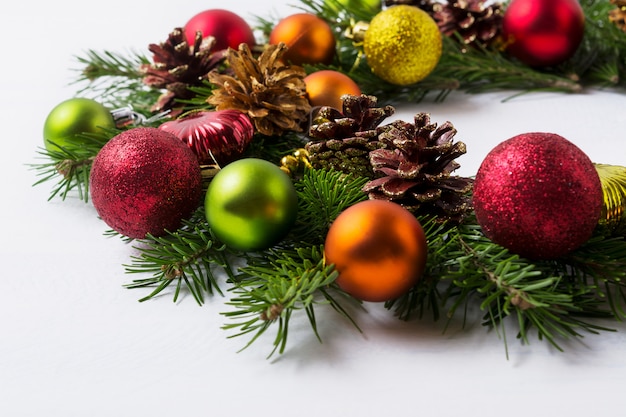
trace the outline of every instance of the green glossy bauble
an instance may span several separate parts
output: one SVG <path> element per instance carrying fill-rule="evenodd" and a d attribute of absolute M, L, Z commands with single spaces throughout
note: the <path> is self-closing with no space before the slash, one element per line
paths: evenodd
<path fill-rule="evenodd" d="M 344 7 L 352 9 L 360 9 L 369 13 L 376 13 L 381 11 L 381 0 L 336 0 L 332 1 L 326 1 L 327 5 L 335 9 L 335 2 Z"/>
<path fill-rule="evenodd" d="M 80 145 L 85 143 L 85 139 L 80 136 L 80 134 L 101 132 L 103 128 L 114 128 L 115 124 L 114 120 L 109 109 L 95 100 L 84 98 L 72 98 L 62 102 L 53 108 L 47 117 L 44 124 L 44 143 L 46 148 L 50 151 L 58 150 L 57 145 L 63 147 Z"/>
<path fill-rule="evenodd" d="M 289 176 L 277 166 L 265 160 L 253 158 L 247 158 L 230 163 L 218 172 L 209 185 L 205 199 L 206 218 L 216 237 L 229 246 L 242 251 L 252 251 L 266 249 L 277 243 L 287 235 L 296 219 L 297 211 L 297 194 Z"/>

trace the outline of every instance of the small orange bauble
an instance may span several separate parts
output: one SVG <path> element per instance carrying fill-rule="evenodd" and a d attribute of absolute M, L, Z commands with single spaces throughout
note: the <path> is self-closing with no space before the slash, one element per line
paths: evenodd
<path fill-rule="evenodd" d="M 354 297 L 364 301 L 377 302 L 387 301 L 401 296 L 417 283 L 424 270 L 427 257 L 427 241 L 422 227 L 418 220 L 407 210 L 395 203 L 379 200 L 369 200 L 355 204 L 342 212 L 332 224 L 327 235 L 324 252 L 326 264 L 334 264 L 339 274 L 336 281 L 339 287 Z"/>
<path fill-rule="evenodd" d="M 278 22 L 271 32 L 269 39 L 269 44 L 278 44 L 282 42 L 287 45 L 288 49 L 282 57 L 283 60 L 294 65 L 311 64 L 330 64 L 335 54 L 336 41 L 332 30 L 327 22 L 315 15 L 307 13 L 299 13 L 287 17 Z"/>
<path fill-rule="evenodd" d="M 361 95 L 361 91 L 358 85 L 348 76 L 340 72 L 331 70 L 322 70 L 311 73 L 304 78 L 307 95 L 312 106 L 330 106 L 342 111 L 342 102 L 341 97 L 346 94 L 355 95 Z"/>

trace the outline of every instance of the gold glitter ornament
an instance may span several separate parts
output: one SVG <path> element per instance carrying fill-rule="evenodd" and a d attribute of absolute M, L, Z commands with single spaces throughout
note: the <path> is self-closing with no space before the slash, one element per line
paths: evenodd
<path fill-rule="evenodd" d="M 608 233 L 615 236 L 620 235 L 626 235 L 626 167 L 613 165 L 601 164 L 594 164 L 599 175 L 602 186 L 603 196 L 603 204 L 601 217 L 598 224 Z"/>
<path fill-rule="evenodd" d="M 442 40 L 440 31 L 436 23 L 428 13 L 414 6 L 402 5 L 396 5 L 383 10 L 372 19 L 364 35 L 364 50 L 368 64 L 373 72 L 385 81 L 397 85 L 409 85 L 420 81 L 429 75 L 434 69 L 438 63 L 442 52 Z"/>

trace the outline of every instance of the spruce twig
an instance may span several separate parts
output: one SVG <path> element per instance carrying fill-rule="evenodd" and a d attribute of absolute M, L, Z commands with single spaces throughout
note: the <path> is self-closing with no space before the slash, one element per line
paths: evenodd
<path fill-rule="evenodd" d="M 227 304 L 234 308 L 222 315 L 236 322 L 222 326 L 226 330 L 237 330 L 231 337 L 250 335 L 249 341 L 242 349 L 246 349 L 273 326 L 277 326 L 273 343 L 273 348 L 268 357 L 277 352 L 283 354 L 287 345 L 290 323 L 295 312 L 303 310 L 317 339 L 321 342 L 321 337 L 316 319 L 315 308 L 320 305 L 328 305 L 357 326 L 334 293 L 341 293 L 334 284 L 337 274 L 332 265 L 328 266 L 324 264 L 323 249 L 317 245 L 286 250 L 272 250 L 248 257 L 248 266 L 241 268 L 241 274 L 237 276 L 236 285 L 232 290 L 234 295 Z"/>
<path fill-rule="evenodd" d="M 138 279 L 125 286 L 129 288 L 137 288 L 152 287 L 153 291 L 146 296 L 140 299 L 141 302 L 154 298 L 174 283 L 176 284 L 172 301 L 177 302 L 183 288 L 187 289 L 199 305 L 204 304 L 206 294 L 210 295 L 216 292 L 223 294 L 213 270 L 218 267 L 232 279 L 235 275 L 228 261 L 229 250 L 214 237 L 207 225 L 203 207 L 199 207 L 190 220 L 183 221 L 183 225 L 177 230 L 160 237 L 149 236 L 145 239 L 138 241 L 135 247 L 139 254 L 131 257 L 131 263 L 125 266 L 127 273 L 152 274 L 149 278 Z"/>
<path fill-rule="evenodd" d="M 513 316 L 518 324 L 518 338 L 527 344 L 529 340 L 529 331 L 534 328 L 540 340 L 545 339 L 558 350 L 562 350 L 559 340 L 575 337 L 582 337 L 581 330 L 591 333 L 612 330 L 582 318 L 612 317 L 604 307 L 605 301 L 599 296 L 597 283 L 579 270 L 582 265 L 575 265 L 565 259 L 533 262 L 510 253 L 505 249 L 486 238 L 477 224 L 466 224 L 459 227 L 458 246 L 449 253 L 448 271 L 441 276 L 442 282 L 450 281 L 444 300 L 451 303 L 448 313 L 450 317 L 462 306 L 476 296 L 480 301 L 480 308 L 485 311 L 484 324 L 501 331 L 506 342 L 503 323 L 507 317 Z M 587 263 L 595 264 L 588 256 L 582 256 Z M 617 241 L 606 243 L 615 250 Z M 612 266 L 600 274 L 611 274 Z M 574 253 L 582 254 L 582 249 Z M 623 253 L 623 247 L 618 251 Z"/>
<path fill-rule="evenodd" d="M 29 165 L 30 169 L 34 170 L 39 178 L 33 185 L 34 186 L 47 182 L 56 181 L 47 200 L 51 200 L 57 196 L 64 200 L 72 191 L 76 191 L 79 199 L 88 202 L 89 198 L 89 177 L 93 160 L 99 151 L 110 138 L 116 134 L 116 130 L 104 131 L 100 134 L 81 134 L 76 136 L 84 143 L 75 146 L 69 145 L 63 146 L 51 141 L 51 149 L 42 148 L 38 152 L 43 162 Z"/>
<path fill-rule="evenodd" d="M 136 52 L 131 52 L 125 55 L 120 53 L 109 51 L 98 52 L 91 49 L 82 56 L 76 57 L 78 63 L 82 65 L 82 69 L 77 70 L 79 74 L 74 83 L 84 85 L 78 90 L 78 94 L 89 94 L 96 97 L 99 101 L 111 108 L 130 107 L 142 114 L 150 114 L 150 108 L 157 100 L 162 91 L 145 86 L 142 80 L 144 75 L 140 70 L 140 66 L 150 62 L 146 57 Z"/>

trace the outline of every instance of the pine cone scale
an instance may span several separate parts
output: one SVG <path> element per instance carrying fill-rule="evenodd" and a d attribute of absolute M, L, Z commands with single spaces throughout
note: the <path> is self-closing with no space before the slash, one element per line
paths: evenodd
<path fill-rule="evenodd" d="M 438 127 L 430 121 L 430 116 L 425 113 L 418 113 L 413 124 L 397 121 L 381 128 L 379 139 L 386 148 L 375 150 L 369 153 L 374 172 L 381 177 L 368 182 L 362 189 L 367 193 L 370 199 L 382 199 L 398 203 L 417 214 L 434 214 L 442 221 L 461 221 L 471 206 L 469 192 L 473 181 L 469 178 L 451 177 L 451 173 L 460 166 L 454 160 L 465 151 L 465 145 L 461 142 L 452 143 L 454 136 L 457 132 L 451 123 L 447 122 Z"/>
<path fill-rule="evenodd" d="M 286 131 L 302 131 L 302 124 L 306 121 L 311 108 L 307 98 L 304 80 L 306 74 L 301 67 L 285 65 L 279 59 L 286 50 L 285 44 L 269 45 L 256 60 L 247 44 L 241 44 L 238 51 L 229 49 L 226 58 L 235 76 L 230 76 L 213 71 L 208 75 L 209 81 L 218 87 L 208 99 L 209 103 L 215 105 L 218 110 L 232 108 L 246 113 L 252 120 L 258 132 L 268 136 L 279 136 Z"/>

